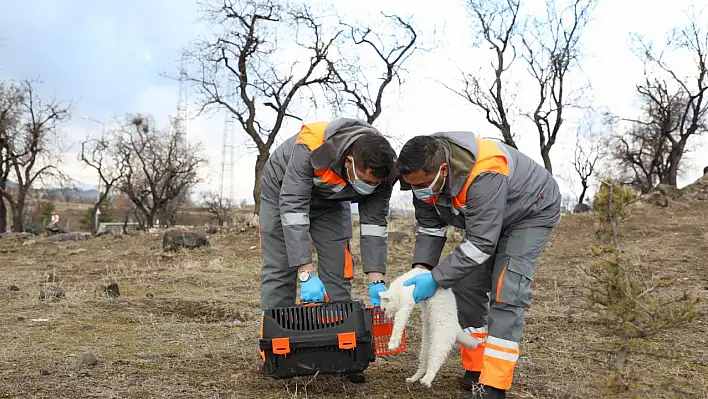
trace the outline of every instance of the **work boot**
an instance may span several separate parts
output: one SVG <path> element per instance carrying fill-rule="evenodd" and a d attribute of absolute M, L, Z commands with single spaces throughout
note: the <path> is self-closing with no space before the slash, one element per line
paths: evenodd
<path fill-rule="evenodd" d="M 358 384 L 361 383 L 365 383 L 366 381 L 366 376 L 364 372 L 352 372 L 354 373 L 349 373 L 345 374 L 345 376 L 350 382 Z"/>
<path fill-rule="evenodd" d="M 481 386 L 483 392 L 481 397 L 484 399 L 505 399 L 506 397 L 505 395 L 506 391 L 494 387 L 488 386 Z"/>
<path fill-rule="evenodd" d="M 466 391 L 470 391 L 474 389 L 477 384 L 478 384 L 481 372 L 477 371 L 471 371 L 465 370 L 465 371 L 461 379 L 461 388 Z"/>

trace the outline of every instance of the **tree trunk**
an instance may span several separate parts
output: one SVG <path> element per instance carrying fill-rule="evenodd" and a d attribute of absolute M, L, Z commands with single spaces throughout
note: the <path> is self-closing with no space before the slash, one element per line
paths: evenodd
<path fill-rule="evenodd" d="M 144 227 L 145 231 L 154 227 L 155 219 L 155 212 L 148 212 L 148 213 L 144 215 Z"/>
<path fill-rule="evenodd" d="M 122 234 L 126 234 L 128 233 L 127 229 L 128 221 L 129 223 L 130 212 L 131 211 L 127 210 L 125 215 L 122 232 L 124 233 Z"/>
<path fill-rule="evenodd" d="M 582 204 L 588 188 L 588 186 L 586 182 L 583 182 L 582 185 L 582 190 L 578 200 L 578 204 Z"/>
<path fill-rule="evenodd" d="M 0 233 L 5 233 L 7 228 L 7 209 L 4 198 L 0 197 Z"/>
<path fill-rule="evenodd" d="M 511 132 L 511 127 L 505 119 L 503 122 L 502 120 L 502 128 L 501 130 L 504 143 L 516 149 L 518 149 Z"/>
<path fill-rule="evenodd" d="M 269 153 L 270 148 L 267 148 L 261 151 L 260 151 L 256 161 L 255 168 L 255 179 L 253 192 L 254 206 L 254 214 L 259 216 L 260 206 L 261 182 L 261 176 L 263 172 L 265 165 L 269 158 L 270 152 Z"/>
<path fill-rule="evenodd" d="M 92 224 L 93 228 L 92 230 L 92 234 L 95 235 L 98 233 L 98 218 L 96 215 L 98 209 L 99 209 L 101 202 L 97 202 L 93 207 L 92 218 Z"/>
<path fill-rule="evenodd" d="M 545 168 L 552 176 L 553 172 L 552 164 L 550 156 L 550 151 L 551 147 L 547 145 L 548 146 L 544 146 L 541 150 L 541 153 Z"/>
<path fill-rule="evenodd" d="M 682 158 L 683 152 L 682 146 L 678 147 L 680 148 L 672 149 L 669 155 L 669 166 L 663 183 L 667 184 L 674 187 L 677 187 L 677 178 L 679 167 L 680 162 Z"/>
<path fill-rule="evenodd" d="M 13 209 L 12 226 L 12 232 L 24 232 L 24 226 L 23 215 L 24 205 L 22 202 L 18 202 L 17 206 Z"/>

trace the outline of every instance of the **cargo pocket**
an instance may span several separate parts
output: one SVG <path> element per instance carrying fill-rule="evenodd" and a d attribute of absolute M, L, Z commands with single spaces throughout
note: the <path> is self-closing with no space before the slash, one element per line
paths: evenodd
<path fill-rule="evenodd" d="M 495 287 L 494 285 L 495 294 L 494 298 L 496 302 L 525 308 L 529 308 L 531 304 L 532 298 L 533 267 L 525 262 L 521 259 L 513 257 L 509 259 L 499 275 L 495 280 Z"/>
<path fill-rule="evenodd" d="M 350 242 L 351 241 L 347 240 L 345 246 L 345 255 L 344 264 L 343 277 L 348 280 L 352 280 L 354 276 L 354 271 L 353 258 L 351 254 L 350 246 Z"/>

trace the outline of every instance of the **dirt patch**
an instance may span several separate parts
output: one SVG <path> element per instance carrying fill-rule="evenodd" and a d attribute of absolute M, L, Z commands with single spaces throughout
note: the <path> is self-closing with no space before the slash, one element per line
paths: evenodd
<path fill-rule="evenodd" d="M 241 321 L 247 320 L 247 317 L 235 310 L 226 308 L 223 303 L 212 301 L 186 300 L 174 299 L 165 299 L 163 300 L 143 300 L 142 305 L 146 311 L 151 312 L 161 317 L 173 317 L 180 321 L 195 321 L 209 323 L 213 323 L 236 320 Z"/>

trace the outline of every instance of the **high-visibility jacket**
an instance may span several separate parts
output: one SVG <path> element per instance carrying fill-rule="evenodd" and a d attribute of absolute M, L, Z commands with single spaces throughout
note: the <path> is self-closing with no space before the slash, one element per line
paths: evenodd
<path fill-rule="evenodd" d="M 424 202 L 414 197 L 416 223 L 416 241 L 412 263 L 434 266 L 433 275 L 441 287 L 448 288 L 467 274 L 471 268 L 486 261 L 494 254 L 500 235 L 508 229 L 530 227 L 551 226 L 560 220 L 561 194 L 557 182 L 547 170 L 527 156 L 510 146 L 490 140 L 478 138 L 471 132 L 443 132 L 430 135 L 442 142 L 450 171 L 442 193 Z M 440 256 L 445 243 L 448 224 L 465 230 L 465 239 L 451 254 L 440 262 Z M 401 190 L 409 190 L 410 186 L 401 180 Z"/>
<path fill-rule="evenodd" d="M 289 266 L 295 267 L 312 262 L 312 241 L 309 231 L 309 207 L 327 207 L 336 202 L 349 202 L 358 203 L 360 223 L 360 248 L 364 272 L 385 272 L 386 268 L 389 201 L 396 178 L 395 158 L 391 174 L 377 186 L 372 194 L 364 196 L 355 191 L 348 181 L 344 164 L 350 148 L 357 138 L 370 134 L 381 135 L 379 131 L 365 122 L 355 119 L 342 118 L 329 122 L 317 122 L 303 125 L 299 133 L 289 138 L 271 154 L 261 177 L 262 198 L 278 204 L 287 249 Z"/>

